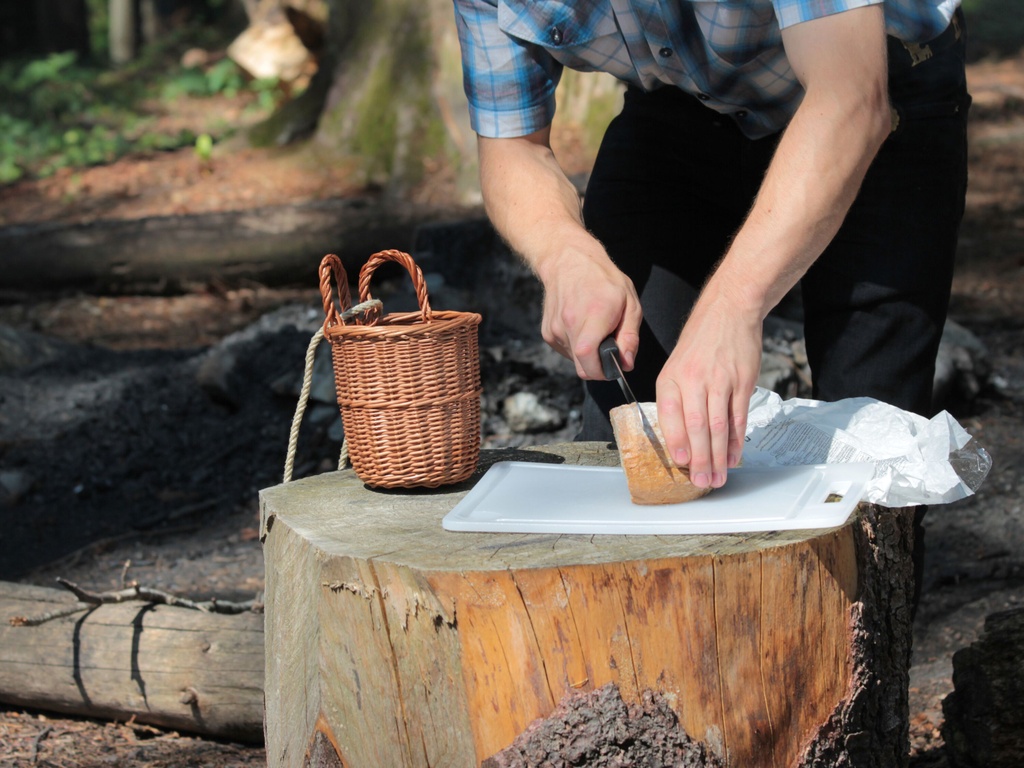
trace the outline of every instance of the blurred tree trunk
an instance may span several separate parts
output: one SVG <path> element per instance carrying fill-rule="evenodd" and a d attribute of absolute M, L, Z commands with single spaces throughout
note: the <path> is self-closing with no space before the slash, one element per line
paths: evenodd
<path fill-rule="evenodd" d="M 161 36 L 175 27 L 200 16 L 208 7 L 204 0 L 108 0 L 109 29 L 108 34 L 108 50 L 111 62 L 117 65 L 125 64 L 136 59 L 145 45 L 155 42 Z"/>
<path fill-rule="evenodd" d="M 143 45 L 155 41 L 164 30 L 164 21 L 155 0 L 109 0 L 108 9 L 109 19 L 108 45 L 111 62 L 116 65 L 125 64 L 137 58 Z M 169 3 L 167 8 L 172 11 L 176 4 Z"/>
<path fill-rule="evenodd" d="M 342 164 L 350 170 L 354 181 L 383 190 L 386 195 L 422 203 L 452 202 L 473 203 L 478 200 L 476 141 L 470 127 L 462 80 L 461 59 L 451 0 L 328 0 L 329 14 L 324 44 L 319 56 L 319 68 L 307 91 L 253 131 L 252 138 L 258 144 L 283 144 L 312 133 L 312 149 L 324 156 L 324 161 Z M 621 87 L 610 77 L 566 71 L 559 89 L 559 112 L 552 141 L 565 152 L 570 172 L 588 171 L 603 130 L 621 102 Z"/>
<path fill-rule="evenodd" d="M 136 6 L 136 0 L 109 0 L 108 10 L 109 16 L 109 37 L 108 42 L 110 59 L 115 65 L 122 64 L 132 61 L 136 57 L 138 45 L 138 32 L 139 24 Z"/>

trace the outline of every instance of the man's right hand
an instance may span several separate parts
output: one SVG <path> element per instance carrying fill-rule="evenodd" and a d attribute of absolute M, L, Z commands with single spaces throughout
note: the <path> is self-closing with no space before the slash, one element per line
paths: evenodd
<path fill-rule="evenodd" d="M 592 255 L 567 247 L 561 253 L 552 255 L 537 268 L 538 274 L 545 288 L 542 335 L 547 343 L 574 363 L 581 379 L 604 379 L 603 367 L 598 354 L 599 344 L 609 335 L 614 335 L 624 370 L 632 370 L 639 341 L 639 327 L 642 315 L 638 296 L 631 280 L 614 266 L 606 254 Z"/>
<path fill-rule="evenodd" d="M 578 376 L 584 379 L 604 379 L 598 348 L 602 340 L 612 334 L 618 343 L 624 370 L 631 370 L 637 351 L 642 314 L 638 296 L 631 280 L 616 267 L 598 241 L 583 226 L 579 194 L 559 166 L 549 145 L 550 128 L 526 136 L 506 139 L 479 138 L 481 184 L 488 215 L 501 236 L 527 261 L 545 288 L 542 335 L 546 342 L 561 354 L 574 362 Z"/>

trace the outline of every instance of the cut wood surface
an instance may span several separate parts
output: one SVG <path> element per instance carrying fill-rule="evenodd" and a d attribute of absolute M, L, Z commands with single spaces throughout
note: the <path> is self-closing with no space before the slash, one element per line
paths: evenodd
<path fill-rule="evenodd" d="M 905 764 L 908 744 L 907 687 L 909 666 L 910 522 L 907 512 L 862 506 L 846 525 L 830 530 L 703 536 L 609 536 L 453 533 L 442 530 L 441 520 L 494 460 L 527 460 L 614 466 L 619 455 L 602 443 L 575 443 L 526 450 L 485 451 L 477 475 L 462 485 L 430 492 L 373 492 L 348 471 L 325 474 L 264 490 L 261 495 L 267 580 L 267 747 L 270 766 L 303 765 L 304 755 L 330 747 L 345 766 L 475 766 L 505 749 L 534 721 L 548 716 L 567 695 L 612 684 L 632 703 L 651 690 L 669 702 L 686 734 L 704 743 L 728 765 L 747 768 L 820 765 L 895 766 Z"/>
<path fill-rule="evenodd" d="M 33 626 L 12 626 L 10 620 L 16 616 L 37 616 L 78 602 L 66 591 L 0 581 L 0 700 L 8 704 L 64 713 L 141 722 L 191 732 L 246 741 L 262 740 L 263 702 L 263 616 L 255 612 L 225 615 L 137 602 L 105 605 Z"/>

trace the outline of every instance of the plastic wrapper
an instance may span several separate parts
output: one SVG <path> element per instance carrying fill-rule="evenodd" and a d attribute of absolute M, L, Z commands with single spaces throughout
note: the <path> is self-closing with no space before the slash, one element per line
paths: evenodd
<path fill-rule="evenodd" d="M 745 466 L 782 466 L 852 462 L 872 462 L 876 470 L 861 500 L 889 507 L 946 504 L 968 497 L 980 487 L 992 465 L 990 456 L 949 413 L 944 411 L 929 419 L 871 398 L 852 398 L 829 403 L 799 398 L 783 401 L 776 393 L 759 388 L 751 399 L 743 458 Z"/>

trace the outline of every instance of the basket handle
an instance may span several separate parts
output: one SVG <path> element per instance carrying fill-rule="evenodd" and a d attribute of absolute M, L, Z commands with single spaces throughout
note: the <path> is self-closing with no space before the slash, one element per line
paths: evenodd
<path fill-rule="evenodd" d="M 339 314 L 337 305 L 339 305 L 343 314 L 351 305 L 346 273 L 339 257 L 335 254 L 328 254 L 323 257 L 319 268 L 320 276 L 320 289 L 325 315 L 325 319 L 323 327 L 325 332 L 331 327 L 339 324 L 344 324 L 344 320 Z M 333 286 L 337 285 L 337 303 L 335 300 Z M 334 282 L 332 286 L 332 276 Z"/>
<path fill-rule="evenodd" d="M 432 318 L 432 312 L 430 307 L 425 279 L 421 269 L 415 263 L 410 255 L 399 250 L 389 249 L 373 254 L 360 270 L 358 285 L 360 303 L 372 300 L 369 288 L 370 281 L 375 270 L 384 263 L 391 261 L 401 264 L 409 273 L 413 283 L 423 322 L 430 322 Z M 376 314 L 369 321 L 370 325 L 376 324 L 377 318 Z"/>

